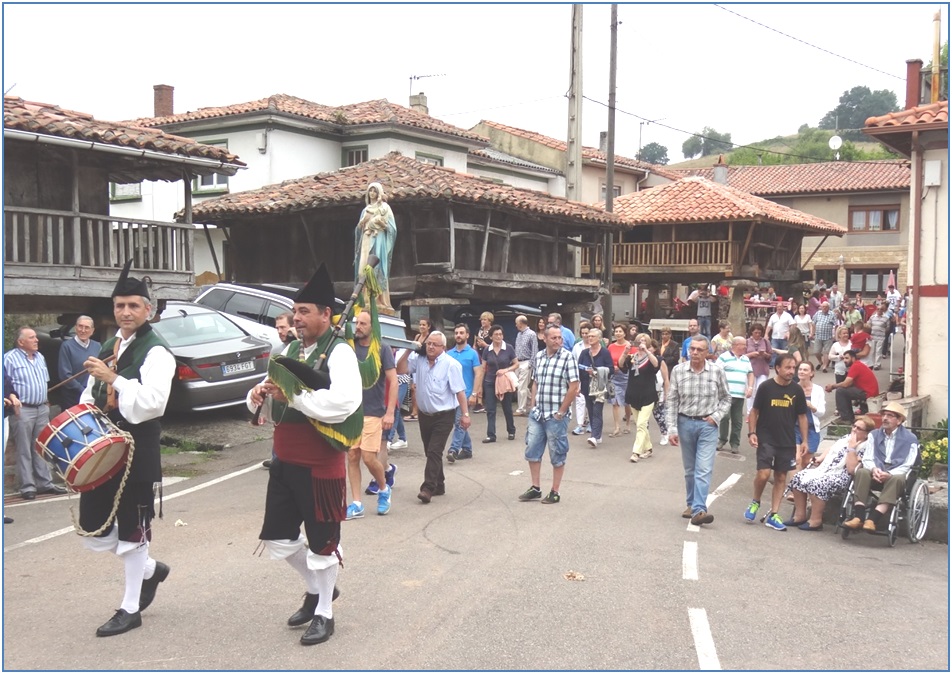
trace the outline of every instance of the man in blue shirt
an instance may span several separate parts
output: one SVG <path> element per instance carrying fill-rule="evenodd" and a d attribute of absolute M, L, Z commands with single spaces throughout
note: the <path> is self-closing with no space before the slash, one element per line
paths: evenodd
<path fill-rule="evenodd" d="M 67 409 L 78 404 L 83 391 L 87 383 L 89 375 L 85 370 L 83 364 L 88 357 L 100 355 L 101 344 L 92 338 L 94 323 L 91 317 L 84 315 L 77 318 L 75 325 L 75 336 L 63 342 L 60 347 L 57 365 L 59 380 L 64 381 L 79 373 L 84 373 L 61 386 L 60 398 L 63 408 Z"/>
<path fill-rule="evenodd" d="M 479 354 L 468 343 L 470 334 L 468 326 L 464 323 L 458 323 L 454 329 L 455 348 L 449 350 L 447 354 L 461 364 L 466 396 L 470 404 L 475 404 L 475 391 L 481 390 L 484 373 L 484 367 L 480 361 Z M 457 407 L 455 416 L 454 429 L 447 454 L 447 461 L 452 464 L 458 459 L 462 460 L 472 458 L 472 442 L 467 429 L 463 428 L 461 424 L 462 414 L 462 407 Z"/>
<path fill-rule="evenodd" d="M 50 420 L 47 391 L 49 375 L 45 359 L 39 351 L 39 341 L 34 329 L 24 326 L 18 330 L 15 348 L 5 354 L 3 360 L 3 367 L 18 394 L 21 405 L 19 413 L 11 417 L 11 433 L 15 441 L 16 453 L 16 465 L 21 496 L 27 500 L 33 500 L 37 493 L 66 494 L 65 488 L 52 484 L 49 465 L 34 449 L 37 437 Z"/>
<path fill-rule="evenodd" d="M 562 347 L 570 352 L 571 352 L 576 340 L 572 331 L 562 325 L 562 319 L 561 314 L 554 312 L 548 314 L 547 323 L 558 326 L 562 335 Z"/>

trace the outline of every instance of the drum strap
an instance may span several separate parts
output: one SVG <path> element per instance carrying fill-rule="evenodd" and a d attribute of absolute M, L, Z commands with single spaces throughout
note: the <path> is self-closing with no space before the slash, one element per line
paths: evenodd
<path fill-rule="evenodd" d="M 112 384 L 107 384 L 106 401 L 104 412 L 108 413 L 113 410 L 118 408 L 117 398 L 115 390 Z M 118 354 L 120 339 L 116 338 L 114 345 L 113 352 L 114 357 L 112 367 L 113 370 L 117 370 Z"/>

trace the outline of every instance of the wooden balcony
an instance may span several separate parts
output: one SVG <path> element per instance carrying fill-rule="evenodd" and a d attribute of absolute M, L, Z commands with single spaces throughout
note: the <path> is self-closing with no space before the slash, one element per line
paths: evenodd
<path fill-rule="evenodd" d="M 46 310 L 55 311 L 75 298 L 108 298 L 118 276 L 118 272 L 128 258 L 133 258 L 133 275 L 151 278 L 156 297 L 163 299 L 189 299 L 194 292 L 193 225 L 137 220 L 99 215 L 19 207 L 4 207 L 4 294 L 8 305 L 30 304 L 31 298 L 62 298 L 62 302 L 51 301 L 41 302 Z"/>
<path fill-rule="evenodd" d="M 739 261 L 740 253 L 740 243 L 735 241 L 687 241 L 683 242 L 613 243 L 612 274 L 676 274 L 681 277 L 685 272 L 715 274 L 733 274 Z M 582 274 L 586 273 L 590 268 L 591 250 L 582 249 Z M 602 261 L 602 249 L 598 248 L 596 252 L 595 264 L 597 273 L 601 271 Z"/>

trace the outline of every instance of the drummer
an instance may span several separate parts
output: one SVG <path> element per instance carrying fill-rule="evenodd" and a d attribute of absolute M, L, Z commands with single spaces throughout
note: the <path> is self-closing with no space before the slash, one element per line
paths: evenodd
<path fill-rule="evenodd" d="M 309 420 L 316 420 L 330 425 L 346 423 L 360 406 L 363 398 L 361 376 L 355 351 L 342 339 L 334 337 L 331 327 L 332 308 L 335 304 L 334 289 L 324 263 L 294 299 L 294 324 L 300 338 L 282 351 L 287 357 L 302 360 L 316 370 L 325 369 L 330 378 L 329 388 L 301 392 L 289 401 L 278 387 L 269 379 L 251 389 L 246 400 L 250 410 L 261 409 L 264 418 L 275 422 L 274 445 L 276 457 L 270 465 L 263 526 L 259 536 L 274 560 L 284 559 L 304 580 L 306 591 L 303 604 L 286 622 L 290 627 L 309 624 L 299 641 L 306 646 L 326 642 L 334 632 L 332 603 L 341 555 L 339 547 L 341 526 L 346 514 L 346 451 L 337 451 Z M 305 536 L 300 535 L 303 523 Z"/>
<path fill-rule="evenodd" d="M 158 586 L 168 575 L 170 567 L 150 557 L 151 521 L 154 516 L 154 483 L 162 481 L 160 447 L 160 420 L 165 410 L 175 369 L 175 360 L 165 343 L 148 323 L 153 307 L 146 284 L 141 280 L 128 276 L 131 260 L 125 266 L 112 294 L 115 321 L 119 328 L 118 333 L 103 344 L 99 357 L 89 357 L 83 364 L 90 376 L 80 402 L 96 404 L 122 430 L 130 433 L 135 441 L 131 469 L 120 497 L 116 521 L 94 536 L 85 536 L 83 541 L 87 548 L 99 552 L 112 552 L 122 558 L 125 570 L 125 591 L 119 608 L 111 619 L 97 629 L 97 636 L 105 637 L 120 634 L 141 626 L 141 613 L 153 600 Z M 85 532 L 96 532 L 104 527 L 112 510 L 125 467 L 117 475 L 98 488 L 82 493 L 80 499 L 80 525 Z M 103 361 L 112 356 L 117 359 L 107 364 Z"/>

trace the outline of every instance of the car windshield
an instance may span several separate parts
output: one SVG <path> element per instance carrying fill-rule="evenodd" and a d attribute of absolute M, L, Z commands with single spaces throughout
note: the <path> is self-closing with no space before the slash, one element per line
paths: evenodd
<path fill-rule="evenodd" d="M 246 333 L 233 323 L 218 314 L 212 313 L 202 313 L 185 316 L 177 315 L 165 317 L 152 327 L 162 336 L 171 347 L 184 347 L 228 339 L 245 337 Z"/>

